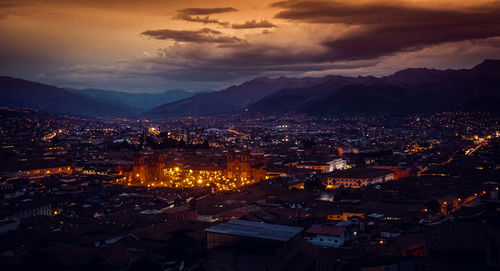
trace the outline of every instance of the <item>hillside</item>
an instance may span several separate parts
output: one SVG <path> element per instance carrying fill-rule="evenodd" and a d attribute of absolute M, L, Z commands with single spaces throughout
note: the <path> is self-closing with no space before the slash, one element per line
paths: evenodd
<path fill-rule="evenodd" d="M 36 109 L 52 113 L 65 114 L 93 117 L 129 117 L 133 114 L 128 110 L 122 107 L 94 100 L 58 87 L 29 81 L 25 80 L 7 77 L 0 77 L 0 105 L 11 107 L 19 107 L 32 109 Z"/>

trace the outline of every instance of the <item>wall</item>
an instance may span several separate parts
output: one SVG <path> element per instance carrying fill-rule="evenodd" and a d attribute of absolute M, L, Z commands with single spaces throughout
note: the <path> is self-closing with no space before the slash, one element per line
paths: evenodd
<path fill-rule="evenodd" d="M 343 235 L 339 236 L 319 235 L 311 235 L 304 238 L 311 243 L 312 243 L 316 245 L 334 247 L 339 247 L 343 245 L 344 245 L 345 240 Z"/>

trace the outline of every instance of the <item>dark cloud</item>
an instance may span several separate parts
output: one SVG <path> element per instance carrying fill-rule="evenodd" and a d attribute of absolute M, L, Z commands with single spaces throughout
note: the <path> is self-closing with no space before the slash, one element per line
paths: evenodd
<path fill-rule="evenodd" d="M 176 19 L 183 20 L 193 22 L 197 22 L 205 24 L 210 24 L 210 23 L 214 24 L 218 24 L 224 26 L 224 27 L 228 27 L 230 25 L 229 22 L 226 22 L 220 21 L 216 19 L 211 18 L 208 16 L 203 17 L 197 16 L 193 16 L 184 14 L 180 14 L 173 18 Z"/>
<path fill-rule="evenodd" d="M 20 5 L 18 2 L 9 0 L 0 0 L 0 19 L 1 19 L 11 14 L 10 8 L 14 8 Z"/>
<path fill-rule="evenodd" d="M 323 58 L 323 53 L 313 50 L 303 50 L 299 48 L 286 47 L 269 44 L 254 44 L 246 42 L 240 43 L 233 43 L 213 45 L 206 46 L 194 43 L 183 46 L 170 46 L 161 50 L 160 57 L 147 60 L 153 62 L 161 66 L 167 62 L 172 63 L 183 63 L 184 68 L 179 70 L 180 74 L 175 74 L 176 78 L 181 78 L 184 76 L 193 80 L 203 80 L 207 81 L 216 80 L 225 80 L 232 75 L 239 77 L 250 74 L 257 75 L 266 72 L 282 71 L 291 72 L 300 72 L 318 70 L 322 70 L 328 67 L 335 67 L 340 64 L 328 62 L 322 63 L 318 62 Z M 185 72 L 188 66 L 189 72 Z M 173 76 L 170 72 L 168 76 Z"/>
<path fill-rule="evenodd" d="M 325 56 L 327 60 L 352 59 L 364 59 L 393 54 L 398 52 L 411 51 L 424 47 L 446 42 L 451 42 L 500 36 L 500 1 L 464 10 L 454 9 L 431 9 L 412 6 L 394 5 L 389 5 L 382 2 L 360 5 L 352 5 L 336 1 L 283 1 L 272 4 L 272 6 L 285 9 L 276 14 L 276 18 L 312 23 L 327 24 L 342 24 L 360 26 L 359 30 L 350 32 L 346 35 L 332 40 L 327 40 L 322 44 L 331 50 Z"/>
<path fill-rule="evenodd" d="M 219 14 L 237 11 L 233 8 L 199 9 L 181 9 L 178 13 L 169 15 L 184 21 L 233 28 L 219 31 L 207 28 L 189 30 L 155 29 L 145 31 L 141 34 L 153 39 L 177 41 L 163 43 L 164 47 L 155 52 L 147 50 L 140 57 L 120 60 L 106 65 L 95 65 L 87 64 L 75 65 L 65 62 L 64 55 L 55 50 L 58 56 L 49 55 L 50 50 L 38 50 L 42 56 L 14 58 L 27 54 L 22 51 L 15 51 L 16 46 L 10 51 L 1 50 L 0 56 L 12 57 L 4 63 L 14 63 L 0 68 L 9 71 L 16 70 L 23 71 L 34 66 L 33 61 L 49 63 L 60 56 L 60 69 L 36 67 L 45 71 L 39 78 L 59 85 L 129 89 L 133 91 L 161 91 L 167 86 L 171 88 L 202 89 L 219 89 L 225 86 L 260 76 L 318 76 L 327 74 L 362 75 L 384 75 L 406 67 L 459 68 L 470 67 L 485 58 L 490 58 L 500 54 L 499 38 L 488 38 L 498 34 L 498 4 L 465 9 L 450 9 L 444 5 L 431 9 L 420 8 L 399 4 L 394 1 L 357 5 L 349 4 L 356 1 L 284 1 L 272 5 L 281 9 L 275 17 L 291 22 L 281 24 L 277 27 L 267 20 L 255 20 L 234 24 L 220 21 Z M 229 33 L 235 29 L 261 27 L 240 38 Z M 27 64 L 14 66 L 25 59 Z"/>
<path fill-rule="evenodd" d="M 224 13 L 237 11 L 237 9 L 230 7 L 225 7 L 223 8 L 188 8 L 180 10 L 179 9 L 179 14 L 188 15 L 207 15 Z"/>
<path fill-rule="evenodd" d="M 483 25 L 479 30 L 476 25 L 446 24 L 438 25 L 422 23 L 417 26 L 413 25 L 398 24 L 375 27 L 358 31 L 338 39 L 322 43 L 331 50 L 326 59 L 341 59 L 345 60 L 354 59 L 365 59 L 392 54 L 396 52 L 413 51 L 418 50 L 431 45 L 447 42 L 451 42 L 500 36 L 500 25 L 488 24 Z"/>
<path fill-rule="evenodd" d="M 0 9 L 7 8 L 16 7 L 14 6 L 18 6 L 21 4 L 17 1 L 9 0 L 4 0 L 0 1 Z"/>
<path fill-rule="evenodd" d="M 214 30 L 207 28 L 203 28 L 203 29 L 191 31 L 187 30 L 172 30 L 168 29 L 152 30 L 148 30 L 141 33 L 141 34 L 155 39 L 162 40 L 173 40 L 181 42 L 206 43 L 231 43 L 240 42 L 244 41 L 234 36 L 226 36 L 222 34 L 222 32 Z"/>
<path fill-rule="evenodd" d="M 246 21 L 245 23 L 241 24 L 232 24 L 232 28 L 237 29 L 243 29 L 262 28 L 271 28 L 276 27 L 276 25 L 266 20 L 262 20 L 259 22 L 255 20 L 250 20 L 252 21 Z"/>
<path fill-rule="evenodd" d="M 218 24 L 227 27 L 230 25 L 228 22 L 219 21 L 219 20 L 211 18 L 208 15 L 224 13 L 237 11 L 237 9 L 230 7 L 226 7 L 222 8 L 188 8 L 180 10 L 178 15 L 173 18 L 186 21 L 203 23 L 204 24 Z M 207 15 L 203 17 L 198 15 Z"/>
<path fill-rule="evenodd" d="M 339 74 L 352 76 L 361 75 L 386 75 L 407 67 L 460 68 L 469 68 L 486 58 L 500 54 L 500 37 L 441 45 L 402 55 L 386 57 L 382 60 L 376 59 L 351 61 L 319 62 L 322 56 L 321 51 L 303 50 L 265 44 L 236 43 L 226 44 L 175 43 L 160 50 L 159 54 L 131 61 L 120 62 L 110 66 L 80 65 L 57 70 L 40 76 L 37 80 L 60 85 L 84 88 L 116 88 L 139 92 L 149 91 L 153 92 L 163 90 L 167 85 L 171 88 L 196 89 L 202 90 L 211 89 L 220 89 L 260 76 L 323 76 L 329 74 Z"/>

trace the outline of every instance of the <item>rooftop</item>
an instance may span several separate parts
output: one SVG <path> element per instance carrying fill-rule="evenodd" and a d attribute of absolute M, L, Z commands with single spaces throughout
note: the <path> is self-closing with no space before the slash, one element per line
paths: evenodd
<path fill-rule="evenodd" d="M 227 222 L 210 227 L 205 230 L 207 232 L 224 234 L 233 235 L 256 238 L 273 240 L 282 241 L 287 241 L 289 240 L 301 232 L 304 229 L 300 227 L 287 226 L 275 224 L 271 224 L 242 220 L 229 220 Z"/>
<path fill-rule="evenodd" d="M 426 245 L 427 249 L 444 250 L 479 249 L 483 249 L 487 246 L 488 238 L 486 234 L 486 227 L 482 224 L 464 223 L 462 224 L 441 225 L 433 226 L 428 226 L 424 228 L 424 232 L 426 241 Z"/>
<path fill-rule="evenodd" d="M 352 178 L 356 179 L 365 178 L 373 178 L 387 175 L 392 173 L 392 171 L 384 169 L 379 169 L 363 168 L 361 169 L 337 170 L 331 172 L 327 174 L 327 176 L 335 178 Z"/>
<path fill-rule="evenodd" d="M 0 167 L 0 172 L 11 172 L 21 170 L 29 170 L 44 169 L 62 167 L 68 167 L 72 164 L 65 161 L 53 160 L 34 159 L 30 159 L 25 162 L 15 161 L 3 161 Z"/>
<path fill-rule="evenodd" d="M 338 236 L 343 235 L 344 231 L 344 229 L 340 227 L 334 226 L 324 226 L 314 225 L 316 226 L 311 226 L 307 231 L 307 233 L 325 235 L 334 236 Z"/>

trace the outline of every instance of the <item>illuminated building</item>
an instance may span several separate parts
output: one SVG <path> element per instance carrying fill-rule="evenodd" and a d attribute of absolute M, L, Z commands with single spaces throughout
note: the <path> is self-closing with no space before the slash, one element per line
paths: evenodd
<path fill-rule="evenodd" d="M 74 173 L 74 167 L 70 164 L 66 162 L 61 161 L 41 160 L 32 160 L 34 161 L 29 160 L 29 162 L 24 162 L 15 164 L 11 166 L 13 170 L 12 171 L 16 176 L 23 177 L 29 177 L 42 175 L 65 174 L 69 174 L 69 175 Z"/>
<path fill-rule="evenodd" d="M 341 221 L 346 221 L 350 219 L 352 217 L 359 217 L 364 218 L 365 214 L 366 213 L 361 213 L 345 212 L 341 212 L 343 213 L 329 214 L 328 213 L 327 218 L 328 220 Z"/>
<path fill-rule="evenodd" d="M 347 164 L 346 160 L 340 159 L 334 159 L 334 160 L 322 163 L 308 162 L 304 162 L 297 165 L 296 164 L 296 168 L 307 169 L 311 169 L 320 171 L 324 173 L 332 172 L 334 170 L 343 170 L 347 168 Z"/>
<path fill-rule="evenodd" d="M 376 166 L 372 168 L 383 169 L 391 170 L 393 173 L 393 180 L 395 180 L 407 177 L 411 175 L 410 169 L 406 168 L 402 168 L 381 166 Z"/>
<path fill-rule="evenodd" d="M 347 187 L 358 188 L 373 184 L 382 183 L 388 181 L 393 180 L 394 174 L 392 171 L 384 169 L 351 169 L 349 170 L 335 171 L 328 173 L 327 178 L 327 186 L 334 188 L 342 186 Z"/>
<path fill-rule="evenodd" d="M 19 172 L 19 176 L 28 176 L 45 175 L 59 174 L 63 173 L 70 174 L 74 173 L 70 166 L 64 166 L 60 167 L 42 168 L 37 169 L 25 170 Z"/>
<path fill-rule="evenodd" d="M 134 158 L 132 168 L 120 167 L 118 169 L 122 174 L 130 182 L 138 184 L 146 184 L 150 183 L 161 182 L 165 180 L 164 168 L 165 166 L 163 154 L 159 153 L 154 153 L 153 156 L 148 159 L 141 155 Z"/>
<path fill-rule="evenodd" d="M 257 167 L 263 162 L 255 159 L 250 159 L 250 154 L 247 152 L 242 152 L 238 155 L 234 152 L 230 151 L 227 155 L 227 167 L 225 173 L 226 177 L 232 179 L 232 178 L 241 179 L 246 179 L 250 180 L 257 181 L 263 180 L 266 176 L 266 170 Z"/>
<path fill-rule="evenodd" d="M 464 198 L 464 199 L 457 197 L 453 195 L 448 195 L 444 197 L 437 199 L 438 202 L 440 206 L 439 213 L 441 215 L 445 216 L 450 215 L 455 212 L 461 209 L 461 207 L 467 204 L 481 196 L 483 196 L 487 193 L 484 191 L 481 192 L 472 194 L 469 196 Z"/>
<path fill-rule="evenodd" d="M 231 190 L 260 181 L 266 178 L 266 171 L 261 168 L 254 168 L 254 165 L 259 165 L 257 160 L 249 160 L 249 154 L 245 153 L 235 159 L 231 152 L 228 156 L 228 168 L 225 170 L 214 168 L 207 168 L 194 170 L 188 167 L 180 166 L 165 168 L 164 159 L 162 153 L 155 153 L 152 157 L 148 158 L 141 156 L 134 157 L 133 166 L 120 166 L 116 169 L 125 177 L 120 181 L 126 181 L 128 185 L 142 185 L 150 187 L 192 188 L 197 187 L 211 187 L 213 191 L 226 190 Z"/>

